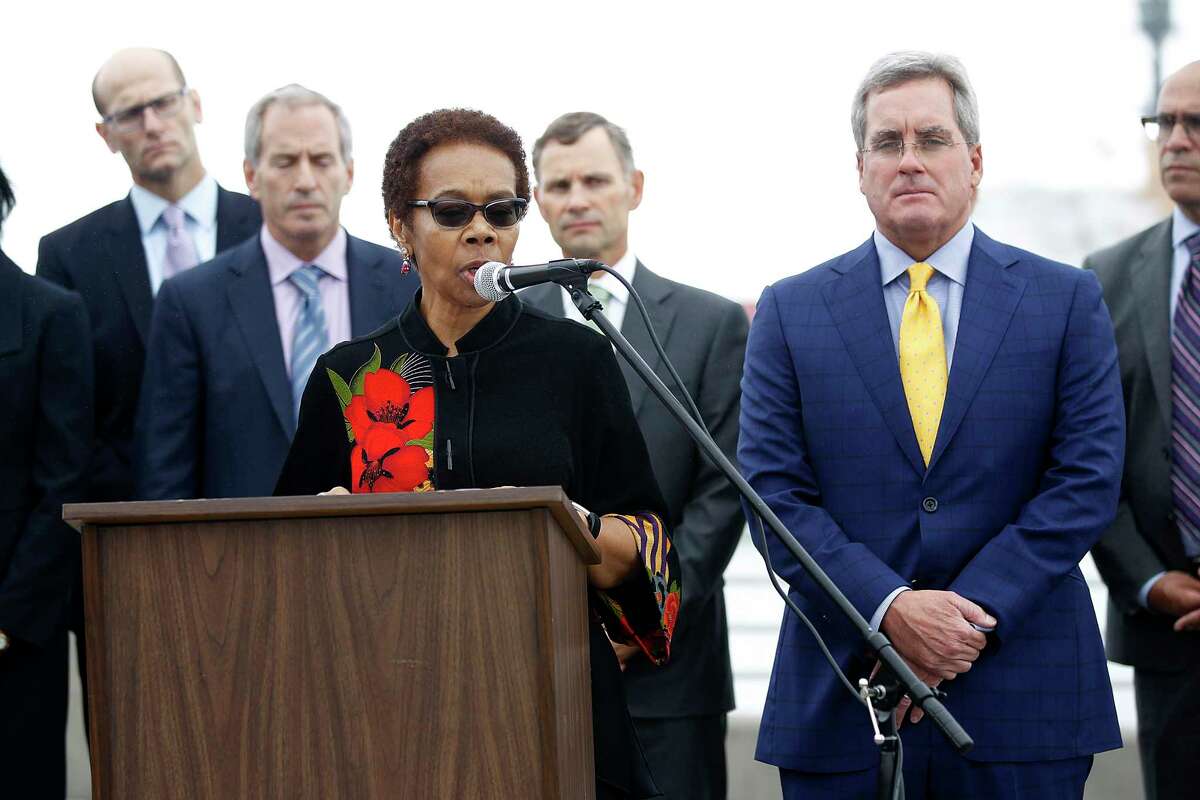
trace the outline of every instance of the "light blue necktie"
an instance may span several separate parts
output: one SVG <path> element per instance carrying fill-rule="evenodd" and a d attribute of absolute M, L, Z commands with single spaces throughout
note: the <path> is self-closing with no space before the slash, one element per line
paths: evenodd
<path fill-rule="evenodd" d="M 317 265 L 307 264 L 294 271 L 288 278 L 302 295 L 293 331 L 291 362 L 291 380 L 295 413 L 298 419 L 301 398 L 310 375 L 318 357 L 328 349 L 328 333 L 318 285 L 323 272 Z"/>

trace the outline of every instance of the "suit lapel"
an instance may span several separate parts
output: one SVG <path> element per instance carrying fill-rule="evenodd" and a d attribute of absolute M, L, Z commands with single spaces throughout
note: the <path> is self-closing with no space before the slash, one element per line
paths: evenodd
<path fill-rule="evenodd" d="M 253 202 L 241 197 L 244 203 L 237 203 L 238 196 L 218 186 L 217 225 L 216 253 L 220 253 L 248 239 L 257 233 L 261 224 L 259 218 L 253 211 Z"/>
<path fill-rule="evenodd" d="M 671 289 L 669 284 L 638 261 L 632 283 L 634 288 L 643 301 L 654 330 L 665 349 L 669 338 L 675 314 L 675 308 L 668 302 Z M 653 345 L 650 333 L 636 306 L 635 300 L 631 296 L 627 301 L 620 331 L 657 375 L 662 361 Z M 619 365 L 628 387 L 632 406 L 635 415 L 639 414 L 648 394 L 648 388 L 645 383 L 624 358 L 618 357 Z M 660 374 L 660 378 L 675 392 L 680 391 L 668 377 Z"/>
<path fill-rule="evenodd" d="M 117 282 L 128 307 L 139 337 L 144 345 L 146 341 L 153 305 L 153 297 L 150 284 L 148 268 L 140 230 L 131 200 L 118 204 L 105 236 L 105 248 Z"/>
<path fill-rule="evenodd" d="M 21 271 L 19 267 L 0 251 L 0 293 L 5 299 L 6 313 L 0 314 L 0 356 L 20 351 L 23 338 L 23 318 L 24 312 L 22 292 Z"/>
<path fill-rule="evenodd" d="M 884 302 L 879 262 L 873 240 L 869 240 L 833 267 L 842 273 L 841 277 L 826 284 L 823 290 L 824 299 L 849 355 L 892 434 L 914 469 L 922 475 L 927 471 L 918 446 L 900 376 L 898 359 Z"/>
<path fill-rule="evenodd" d="M 557 317 L 565 317 L 561 288 L 556 284 L 544 284 L 532 287 L 518 293 L 523 305 L 526 305 Z"/>
<path fill-rule="evenodd" d="M 1170 280 L 1173 261 L 1173 248 L 1171 240 L 1172 222 L 1168 219 L 1147 238 L 1128 274 L 1132 287 L 1132 301 L 1135 305 L 1150 375 L 1165 427 L 1170 430 L 1172 417 L 1170 319 Z"/>
<path fill-rule="evenodd" d="M 278 421 L 290 439 L 294 432 L 293 400 L 276 319 L 273 295 L 267 266 L 260 239 L 256 236 L 238 247 L 239 253 L 232 259 L 227 294 L 236 321 L 246 343 L 247 350 L 259 374 Z"/>
<path fill-rule="evenodd" d="M 1026 284 L 1026 280 L 1010 273 L 1006 268 L 1018 260 L 1010 249 L 992 240 L 976 229 L 968 265 L 966 281 L 946 399 L 929 467 L 933 468 L 956 432 L 982 381 L 1008 328 Z"/>
<path fill-rule="evenodd" d="M 381 326 L 396 312 L 392 308 L 391 303 L 395 293 L 393 288 L 388 286 L 383 270 L 379 266 L 382 257 L 371 253 L 355 238 L 347 235 L 347 268 L 352 337 L 360 337 L 370 333 Z M 392 279 L 400 280 L 401 276 L 397 273 Z"/>

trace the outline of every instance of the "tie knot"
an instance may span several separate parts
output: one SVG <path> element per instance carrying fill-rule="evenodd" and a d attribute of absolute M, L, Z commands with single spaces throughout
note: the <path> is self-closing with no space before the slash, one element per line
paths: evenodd
<path fill-rule="evenodd" d="M 319 279 L 323 273 L 320 267 L 313 264 L 307 264 L 292 272 L 289 279 L 308 300 L 317 296 Z"/>
<path fill-rule="evenodd" d="M 932 276 L 934 270 L 931 265 L 924 262 L 918 262 L 909 267 L 907 271 L 910 279 L 910 292 L 918 292 L 925 291 L 928 282 Z"/>
<path fill-rule="evenodd" d="M 1196 233 L 1183 241 L 1189 253 L 1193 263 L 1200 263 L 1200 233 Z"/>
<path fill-rule="evenodd" d="M 589 285 L 588 290 L 593 296 L 599 302 L 603 305 L 608 303 L 612 297 L 612 293 L 602 286 L 593 283 Z"/>
<path fill-rule="evenodd" d="M 182 229 L 185 217 L 185 213 L 178 205 L 170 204 L 162 212 L 161 217 L 169 230 L 176 231 Z"/>

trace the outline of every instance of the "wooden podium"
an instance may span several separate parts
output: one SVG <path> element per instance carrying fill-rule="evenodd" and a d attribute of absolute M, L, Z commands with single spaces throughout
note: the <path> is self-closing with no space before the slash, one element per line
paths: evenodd
<path fill-rule="evenodd" d="M 97 800 L 312 798 L 593 798 L 594 782 L 585 566 L 600 561 L 595 545 L 559 487 L 540 487 L 405 494 L 67 505 L 63 516 L 83 532 L 92 772 Z"/>

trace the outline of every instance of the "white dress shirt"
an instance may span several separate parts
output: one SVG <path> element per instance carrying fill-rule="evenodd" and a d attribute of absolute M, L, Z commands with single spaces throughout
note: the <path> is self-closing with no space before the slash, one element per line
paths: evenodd
<path fill-rule="evenodd" d="M 594 273 L 589 283 L 590 286 L 602 288 L 610 294 L 610 299 L 603 303 L 603 313 L 612 323 L 617 330 L 621 330 L 629 298 L 629 293 L 625 286 L 607 272 Z M 637 259 L 631 248 L 627 248 L 626 254 L 611 268 L 632 284 L 636 270 Z M 566 289 L 561 289 L 565 315 L 569 318 L 581 323 L 588 324 L 573 303 Z"/>
<path fill-rule="evenodd" d="M 141 234 L 142 243 L 146 258 L 152 294 L 156 295 L 163 280 L 169 229 L 161 214 L 171 203 L 139 185 L 134 185 L 130 195 Z M 218 190 L 217 181 L 206 173 L 197 185 L 176 204 L 184 211 L 185 228 L 192 240 L 200 263 L 210 260 L 216 255 Z"/>

